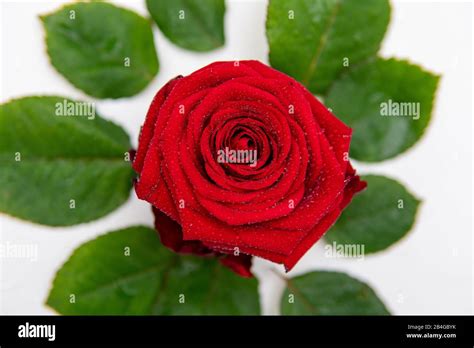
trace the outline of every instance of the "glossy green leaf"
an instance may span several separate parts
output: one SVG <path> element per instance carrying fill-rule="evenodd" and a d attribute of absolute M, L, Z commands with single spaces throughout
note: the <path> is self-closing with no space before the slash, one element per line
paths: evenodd
<path fill-rule="evenodd" d="M 224 0 L 147 0 L 146 3 L 149 11 L 152 17 L 160 29 L 168 39 L 177 45 L 186 49 L 197 51 L 209 51 L 224 45 L 224 22 L 225 4 Z"/>
<path fill-rule="evenodd" d="M 413 226 L 420 201 L 412 195 L 399 183 L 394 180 L 381 176 L 368 175 L 362 178 L 368 183 L 367 189 L 355 196 L 350 205 L 345 209 L 336 223 L 324 237 L 330 243 L 357 245 L 363 246 L 365 253 L 372 253 L 385 249 L 399 240 L 408 233 Z"/>
<path fill-rule="evenodd" d="M 287 280 L 287 285 L 281 301 L 281 310 L 283 315 L 386 315 L 390 314 L 385 306 L 370 287 L 366 284 L 344 273 L 320 271 L 315 271 Z"/>
<path fill-rule="evenodd" d="M 363 161 L 374 162 L 391 158 L 403 152 L 415 144 L 423 134 L 431 118 L 434 99 L 439 77 L 403 60 L 377 58 L 352 69 L 332 85 L 325 100 L 325 104 L 332 109 L 333 113 L 347 124 L 354 129 L 351 144 L 351 157 Z"/>
<path fill-rule="evenodd" d="M 151 23 L 146 19 L 131 11 L 101 2 L 77 3 L 63 7 L 56 12 L 41 17 L 46 31 L 46 37 L 47 51 L 53 66 L 67 79 L 78 88 L 90 95 L 99 98 L 117 98 L 135 95 L 147 86 L 157 73 L 159 66 L 154 44 Z"/>
<path fill-rule="evenodd" d="M 308 87 L 314 94 L 324 94 L 333 81 L 339 76 L 341 72 L 376 54 L 388 26 L 390 15 L 390 6 L 388 0 L 287 0 L 283 1 L 275 0 L 269 1 L 266 30 L 270 51 L 269 58 L 271 66 L 291 76 Z"/>
<path fill-rule="evenodd" d="M 256 279 L 242 278 L 220 264 L 216 259 L 194 256 L 186 256 L 173 253 L 162 246 L 155 230 L 145 227 L 136 226 L 105 234 L 80 246 L 58 272 L 46 303 L 61 314 L 86 315 L 108 314 L 113 315 L 238 315 L 255 315 L 259 313 L 258 286 Z"/>
<path fill-rule="evenodd" d="M 71 101 L 62 97 L 25 97 L 0 105 L 0 211 L 19 218 L 47 225 L 60 226 L 71 225 L 96 219 L 105 215 L 115 209 L 127 200 L 131 189 L 133 173 L 130 164 L 126 159 L 126 153 L 131 147 L 128 136 L 120 127 L 101 118 L 96 114 L 92 104 Z"/>

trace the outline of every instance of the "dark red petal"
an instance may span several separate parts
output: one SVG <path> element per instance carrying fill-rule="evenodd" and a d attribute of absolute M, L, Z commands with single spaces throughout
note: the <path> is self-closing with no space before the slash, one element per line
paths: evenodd
<path fill-rule="evenodd" d="M 184 241 L 183 239 L 181 226 L 159 210 L 153 207 L 153 212 L 155 216 L 155 229 L 158 231 L 162 244 L 167 247 L 176 252 L 202 255 L 206 255 L 212 253 L 212 250 L 204 246 L 203 242 L 197 241 Z"/>
<path fill-rule="evenodd" d="M 252 263 L 252 257 L 249 255 L 241 254 L 237 256 L 230 254 L 223 257 L 219 258 L 219 261 L 224 265 L 228 267 L 241 276 L 250 278 L 254 276 L 253 275 L 250 270 Z"/>
<path fill-rule="evenodd" d="M 181 226 L 166 215 L 154 207 L 153 208 L 153 212 L 155 216 L 155 227 L 158 232 L 163 245 L 176 252 L 186 254 L 193 254 L 201 256 L 208 256 L 212 255 L 217 257 L 221 263 L 242 277 L 254 277 L 250 270 L 252 263 L 252 256 L 241 253 L 237 256 L 233 255 L 233 249 L 231 254 L 221 255 L 221 253 L 213 250 L 199 241 L 184 241 L 182 237 L 182 231 Z"/>

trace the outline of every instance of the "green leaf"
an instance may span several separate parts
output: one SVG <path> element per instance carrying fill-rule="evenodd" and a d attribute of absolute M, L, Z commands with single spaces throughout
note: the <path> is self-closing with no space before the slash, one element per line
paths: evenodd
<path fill-rule="evenodd" d="M 149 11 L 152 17 L 160 29 L 168 39 L 177 45 L 186 49 L 197 51 L 207 51 L 215 49 L 224 45 L 224 22 L 225 4 L 224 0 L 147 0 L 146 3 Z"/>
<path fill-rule="evenodd" d="M 257 280 L 239 277 L 212 258 L 179 255 L 171 252 L 162 246 L 155 231 L 146 227 L 136 226 L 105 234 L 80 246 L 58 272 L 46 303 L 61 314 L 86 315 L 108 314 L 113 315 L 188 315 L 217 314 L 222 315 L 259 314 Z"/>
<path fill-rule="evenodd" d="M 382 302 L 368 285 L 344 273 L 320 271 L 316 271 L 287 280 L 287 285 L 281 303 L 282 314 L 287 315 L 389 315 L 390 313 Z"/>
<path fill-rule="evenodd" d="M 61 97 L 25 97 L 0 105 L 0 211 L 22 219 L 53 226 L 64 226 L 85 222 L 99 218 L 114 210 L 127 200 L 130 192 L 133 174 L 130 163 L 124 160 L 126 153 L 131 147 L 128 136 L 120 127 L 99 117 L 93 108 L 93 104 L 72 101 Z M 69 112 L 71 116 L 63 116 Z"/>
<path fill-rule="evenodd" d="M 413 226 L 420 201 L 412 195 L 399 183 L 394 180 L 381 176 L 368 175 L 362 178 L 368 182 L 367 189 L 354 197 L 350 205 L 345 209 L 336 223 L 325 236 L 325 239 L 331 243 L 357 245 L 363 246 L 366 254 L 383 250 L 399 240 L 408 233 Z"/>
<path fill-rule="evenodd" d="M 99 98 L 117 98 L 135 95 L 147 86 L 157 73 L 159 66 L 154 44 L 151 23 L 134 12 L 102 2 L 92 2 L 90 3 L 78 3 L 66 6 L 51 14 L 41 17 L 46 31 L 46 38 L 47 50 L 53 66 L 75 86 L 90 95 Z"/>
<path fill-rule="evenodd" d="M 430 120 L 435 92 L 438 84 L 439 77 L 423 70 L 419 67 L 402 60 L 377 58 L 352 69 L 333 84 L 325 100 L 326 105 L 331 108 L 334 114 L 353 128 L 353 133 L 351 145 L 351 157 L 363 161 L 374 162 L 391 158 L 403 152 L 415 144 L 423 134 Z"/>
<path fill-rule="evenodd" d="M 333 81 L 339 76 L 342 71 L 376 54 L 383 38 L 390 18 L 390 6 L 388 0 L 290 0 L 284 1 L 270 0 L 268 10 L 266 26 L 266 31 L 270 49 L 269 57 L 271 66 L 293 77 L 302 83 L 315 94 L 324 94 Z"/>

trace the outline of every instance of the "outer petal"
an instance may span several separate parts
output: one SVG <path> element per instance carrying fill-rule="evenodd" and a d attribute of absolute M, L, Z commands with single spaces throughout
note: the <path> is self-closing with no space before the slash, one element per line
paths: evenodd
<path fill-rule="evenodd" d="M 366 182 L 361 181 L 359 177 L 355 175 L 355 172 L 349 164 L 350 169 L 346 177 L 346 186 L 338 207 L 333 211 L 322 219 L 303 239 L 286 258 L 283 263 L 287 271 L 291 270 L 303 255 L 326 233 L 335 222 L 344 208 L 349 204 L 355 194 L 363 189 L 367 186 Z"/>
<path fill-rule="evenodd" d="M 153 207 L 153 212 L 155 216 L 155 227 L 159 234 L 162 244 L 176 252 L 187 254 L 206 255 L 218 257 L 221 263 L 243 277 L 254 277 L 250 270 L 252 263 L 252 256 L 241 253 L 237 256 L 232 254 L 228 255 L 224 255 L 209 248 L 200 241 L 183 241 L 181 226 L 159 210 Z"/>
<path fill-rule="evenodd" d="M 158 91 L 153 100 L 150 106 L 146 116 L 145 122 L 141 130 L 139 137 L 139 143 L 137 152 L 132 165 L 136 172 L 139 173 L 141 172 L 143 167 L 145 158 L 147 151 L 155 130 L 155 126 L 159 111 L 170 92 L 181 77 L 182 76 L 178 76 L 170 81 Z"/>
<path fill-rule="evenodd" d="M 231 254 L 223 257 L 219 259 L 221 263 L 243 277 L 254 277 L 250 270 L 252 263 L 252 257 L 249 255 L 241 254 L 238 256 Z"/>
<path fill-rule="evenodd" d="M 154 207 L 152 207 L 155 218 L 155 229 L 158 231 L 162 244 L 176 252 L 202 255 L 211 254 L 212 250 L 208 248 L 200 241 L 184 241 L 183 238 L 181 226 L 159 210 Z"/>

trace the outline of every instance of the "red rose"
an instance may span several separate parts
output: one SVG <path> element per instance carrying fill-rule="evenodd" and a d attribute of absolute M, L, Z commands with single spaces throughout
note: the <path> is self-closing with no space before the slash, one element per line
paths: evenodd
<path fill-rule="evenodd" d="M 177 77 L 164 86 L 155 97 L 149 109 L 139 140 L 139 144 L 133 165 L 139 177 L 135 187 L 138 197 L 152 203 L 156 218 L 155 224 L 164 245 L 178 252 L 219 255 L 222 262 L 243 276 L 250 276 L 250 254 L 285 265 L 286 270 L 290 270 L 312 245 L 330 228 L 354 194 L 367 186 L 358 177 L 348 161 L 348 154 L 351 130 L 333 115 L 309 92 L 295 80 L 257 61 L 215 62 L 186 77 Z"/>

